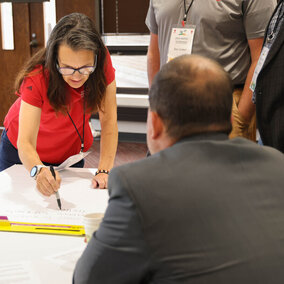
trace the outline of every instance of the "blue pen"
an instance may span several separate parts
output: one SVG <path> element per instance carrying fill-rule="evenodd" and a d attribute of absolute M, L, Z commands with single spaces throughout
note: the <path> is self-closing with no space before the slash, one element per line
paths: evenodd
<path fill-rule="evenodd" d="M 56 197 L 58 206 L 61 211 L 61 202 L 59 192 L 58 191 L 55 193 Z M 55 172 L 53 166 L 50 166 L 50 170 L 55 180 L 56 180 L 56 177 Z"/>

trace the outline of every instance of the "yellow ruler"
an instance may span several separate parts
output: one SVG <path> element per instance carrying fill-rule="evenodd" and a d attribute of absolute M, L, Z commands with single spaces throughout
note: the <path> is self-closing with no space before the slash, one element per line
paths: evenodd
<path fill-rule="evenodd" d="M 29 233 L 49 234 L 70 235 L 81 236 L 85 235 L 84 227 L 83 226 L 75 225 L 53 224 L 39 223 L 33 223 L 19 222 L 9 221 L 7 217 L 5 216 L 0 216 L 0 231 L 20 232 Z"/>

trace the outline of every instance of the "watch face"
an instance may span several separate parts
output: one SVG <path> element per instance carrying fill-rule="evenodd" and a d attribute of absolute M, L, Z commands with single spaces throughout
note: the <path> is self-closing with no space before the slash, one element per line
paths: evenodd
<path fill-rule="evenodd" d="M 37 172 L 37 166 L 34 166 L 31 170 L 30 175 L 32 176 L 30 177 L 35 177 L 35 176 Z"/>

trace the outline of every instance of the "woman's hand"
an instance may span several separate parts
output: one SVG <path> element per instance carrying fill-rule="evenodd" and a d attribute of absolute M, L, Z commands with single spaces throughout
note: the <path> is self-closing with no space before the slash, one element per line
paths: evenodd
<path fill-rule="evenodd" d="M 100 173 L 96 175 L 93 177 L 92 183 L 94 189 L 95 188 L 106 189 L 108 185 L 108 174 L 102 173 Z"/>
<path fill-rule="evenodd" d="M 49 168 L 41 168 L 41 169 L 36 179 L 36 185 L 39 192 L 46 196 L 49 196 L 53 194 L 58 191 L 59 188 L 61 183 L 61 178 L 58 172 L 56 171 L 55 170 L 56 177 L 56 181 L 54 178 Z"/>

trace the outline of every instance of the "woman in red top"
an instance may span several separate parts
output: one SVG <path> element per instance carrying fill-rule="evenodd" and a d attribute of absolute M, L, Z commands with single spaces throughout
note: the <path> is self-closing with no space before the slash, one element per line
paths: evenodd
<path fill-rule="evenodd" d="M 31 58 L 16 79 L 16 90 L 19 97 L 9 110 L 4 122 L 5 129 L 2 134 L 0 146 L 0 170 L 21 162 L 36 180 L 38 190 L 43 194 L 49 196 L 58 190 L 61 180 L 59 174 L 56 170 L 56 180 L 52 177 L 51 171 L 43 165 L 58 165 L 71 156 L 88 150 L 94 141 L 89 124 L 91 113 L 98 112 L 101 125 L 101 136 L 100 159 L 97 173 L 93 179 L 93 187 L 107 188 L 108 172 L 113 166 L 117 145 L 118 134 L 117 125 L 116 96 L 116 87 L 114 71 L 108 51 L 104 45 L 93 23 L 86 15 L 74 13 L 64 17 L 57 23 L 50 36 L 46 47 Z M 84 163 L 82 160 L 77 166 L 83 167 Z"/>

